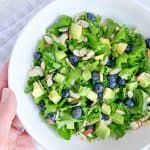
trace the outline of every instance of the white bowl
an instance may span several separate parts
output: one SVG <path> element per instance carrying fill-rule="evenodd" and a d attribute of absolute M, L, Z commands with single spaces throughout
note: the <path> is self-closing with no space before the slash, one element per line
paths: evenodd
<path fill-rule="evenodd" d="M 35 105 L 32 100 L 32 98 L 24 93 L 24 88 L 26 84 L 27 78 L 27 73 L 31 66 L 33 58 L 32 57 L 34 51 L 38 40 L 41 38 L 45 31 L 46 27 L 53 23 L 59 15 L 65 14 L 68 15 L 73 15 L 83 11 L 88 11 L 96 13 L 101 15 L 104 17 L 108 17 L 112 18 L 118 22 L 132 26 L 136 26 L 145 37 L 150 37 L 150 11 L 146 10 L 141 6 L 134 1 L 130 0 L 80 0 L 59 0 L 54 2 L 43 9 L 36 16 L 32 18 L 28 24 L 23 30 L 15 46 L 11 57 L 9 69 L 9 84 L 10 88 L 14 91 L 17 97 L 17 101 L 18 105 L 17 113 L 26 130 L 45 148 L 51 150 L 89 150 L 93 149 L 94 150 L 132 150 L 140 150 L 144 146 L 150 142 L 150 132 L 149 134 L 150 127 L 144 127 L 138 130 L 134 131 L 128 132 L 125 137 L 117 141 L 113 139 L 109 139 L 105 141 L 96 141 L 92 143 L 89 143 L 75 136 L 70 141 L 66 141 L 61 138 L 50 128 L 46 124 L 42 122 L 39 116 L 37 107 Z"/>

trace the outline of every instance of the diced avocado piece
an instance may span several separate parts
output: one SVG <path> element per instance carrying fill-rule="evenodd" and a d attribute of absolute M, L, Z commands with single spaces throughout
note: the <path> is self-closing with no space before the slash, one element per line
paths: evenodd
<path fill-rule="evenodd" d="M 43 87 L 40 82 L 34 82 L 33 85 L 33 90 L 32 94 L 36 103 L 38 103 L 38 98 L 42 96 L 45 92 Z M 37 100 L 37 101 L 36 102 L 36 100 Z"/>
<path fill-rule="evenodd" d="M 82 34 L 82 26 L 78 25 L 79 24 L 72 23 L 71 27 L 70 31 L 71 29 L 71 35 L 73 39 L 75 39 L 79 40 Z"/>
<path fill-rule="evenodd" d="M 61 64 L 56 62 L 55 63 L 54 61 L 53 66 L 55 69 L 59 69 L 61 66 Z"/>
<path fill-rule="evenodd" d="M 66 124 L 66 128 L 69 129 L 74 129 L 74 123 L 72 122 L 70 122 Z"/>
<path fill-rule="evenodd" d="M 120 55 L 124 53 L 127 47 L 127 43 L 118 43 L 118 44 L 113 45 L 112 49 L 114 51 L 114 53 L 117 56 Z M 117 55 L 117 54 L 119 54 Z M 116 53 L 116 54 L 115 53 Z"/>
<path fill-rule="evenodd" d="M 95 132 L 97 136 L 98 137 L 102 139 L 106 139 L 110 134 L 110 130 L 107 126 L 103 125 L 100 125 L 96 130 L 96 132 Z"/>
<path fill-rule="evenodd" d="M 59 83 L 61 83 L 65 80 L 65 76 L 59 73 L 57 73 L 53 78 L 53 80 Z"/>
<path fill-rule="evenodd" d="M 55 54 L 56 60 L 59 61 L 66 57 L 66 55 L 64 51 L 57 51 Z"/>
<path fill-rule="evenodd" d="M 115 92 L 113 90 L 109 88 L 105 88 L 103 96 L 103 99 L 107 101 L 112 100 L 116 99 L 115 98 Z"/>
<path fill-rule="evenodd" d="M 111 47 L 110 40 L 105 38 L 100 38 L 100 42 L 109 46 L 110 47 Z"/>
<path fill-rule="evenodd" d="M 55 104 L 56 104 L 61 100 L 61 96 L 59 94 L 56 90 L 53 90 L 49 92 L 49 96 L 48 96 L 51 101 Z"/>
<path fill-rule="evenodd" d="M 95 60 L 103 60 L 105 56 L 105 54 L 102 54 L 95 56 Z"/>
<path fill-rule="evenodd" d="M 97 92 L 96 94 L 94 91 L 90 90 L 87 95 L 87 98 L 92 101 L 95 102 L 97 102 L 98 98 Z"/>
<path fill-rule="evenodd" d="M 150 86 L 150 74 L 146 73 L 142 73 L 137 77 L 137 81 L 138 80 L 141 87 L 146 88 Z"/>
<path fill-rule="evenodd" d="M 64 67 L 62 69 L 61 67 L 60 73 L 65 74 L 69 71 L 66 69 L 68 68 Z"/>
<path fill-rule="evenodd" d="M 111 118 L 114 123 L 122 125 L 124 124 L 124 117 L 121 115 L 117 113 L 116 113 L 112 115 Z"/>
<path fill-rule="evenodd" d="M 79 89 L 79 95 L 82 96 L 87 96 L 87 95 L 90 90 L 90 88 L 86 87 L 82 87 L 82 85 Z"/>
<path fill-rule="evenodd" d="M 111 111 L 111 107 L 108 105 L 104 103 L 103 102 L 102 108 L 102 112 L 105 114 L 110 115 Z"/>
<path fill-rule="evenodd" d="M 127 83 L 126 86 L 129 91 L 132 91 L 137 88 L 138 84 L 138 82 L 130 82 L 132 83 Z"/>
<path fill-rule="evenodd" d="M 87 70 L 85 70 L 82 72 L 82 76 L 85 81 L 88 81 L 91 77 L 91 72 Z"/>

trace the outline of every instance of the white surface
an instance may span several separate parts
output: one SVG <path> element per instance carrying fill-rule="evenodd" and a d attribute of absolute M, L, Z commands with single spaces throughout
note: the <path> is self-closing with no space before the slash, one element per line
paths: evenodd
<path fill-rule="evenodd" d="M 82 0 L 65 0 L 65 6 L 63 0 L 59 0 L 53 3 L 44 9 L 33 18 L 23 31 L 15 46 L 13 54 L 11 58 L 10 64 L 9 75 L 9 84 L 11 88 L 15 91 L 17 97 L 18 107 L 17 111 L 20 119 L 27 130 L 37 141 L 47 149 L 60 150 L 77 150 L 92 150 L 90 149 L 99 150 L 99 149 L 106 150 L 120 150 L 120 148 L 123 150 L 141 150 L 141 148 L 148 144 L 150 140 L 150 135 L 148 131 L 150 127 L 144 127 L 139 130 L 128 133 L 123 139 L 117 141 L 110 139 L 104 142 L 101 141 L 97 142 L 89 143 L 83 140 L 79 139 L 79 137 L 73 137 L 71 141 L 65 141 L 60 138 L 39 119 L 37 107 L 33 104 L 32 99 L 28 95 L 24 94 L 24 89 L 27 78 L 27 71 L 31 66 L 32 58 L 32 54 L 35 48 L 37 42 L 44 33 L 46 27 L 54 21 L 58 15 L 64 14 L 68 14 L 72 15 L 84 10 L 99 13 L 103 16 L 112 18 L 121 23 L 127 24 L 131 26 L 136 26 L 146 37 L 150 36 L 150 29 L 149 31 L 150 24 L 149 20 L 150 12 L 149 12 L 138 5 L 132 2 L 132 0 L 121 1 L 119 0 L 111 1 L 113 0 L 98 0 L 92 1 Z"/>

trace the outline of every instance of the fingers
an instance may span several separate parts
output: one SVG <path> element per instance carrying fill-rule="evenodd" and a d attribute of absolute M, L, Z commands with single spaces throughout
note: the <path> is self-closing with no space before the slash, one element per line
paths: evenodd
<path fill-rule="evenodd" d="M 20 135 L 18 137 L 16 141 L 16 146 L 15 150 L 35 150 L 35 143 L 33 139 L 26 133 L 25 132 Z"/>
<path fill-rule="evenodd" d="M 2 89 L 8 87 L 8 63 L 6 63 L 3 67 L 1 71 L 0 72 L 0 96 L 2 93 Z"/>
<path fill-rule="evenodd" d="M 13 121 L 12 126 L 15 127 L 15 128 L 20 130 L 23 129 L 23 126 L 19 120 L 17 116 L 16 115 Z"/>
<path fill-rule="evenodd" d="M 6 88 L 4 88 L 2 93 L 2 97 L 0 103 L 0 142 L 2 142 L 5 138 L 6 137 L 9 135 L 9 132 L 11 125 L 16 113 L 16 98 L 14 94 L 10 89 Z"/>
<path fill-rule="evenodd" d="M 8 140 L 8 144 L 10 148 L 11 146 L 11 149 L 15 149 L 16 145 L 16 141 L 19 135 L 23 134 L 22 133 L 21 131 L 16 129 L 12 127 L 10 130 Z"/>

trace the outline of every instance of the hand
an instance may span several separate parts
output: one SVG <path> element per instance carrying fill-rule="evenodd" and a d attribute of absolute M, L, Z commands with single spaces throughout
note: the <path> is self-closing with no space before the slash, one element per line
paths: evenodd
<path fill-rule="evenodd" d="M 1 96 L 0 103 L 0 150 L 33 150 L 35 149 L 35 145 L 33 140 L 26 132 L 22 130 L 23 128 L 16 115 L 16 98 L 13 92 L 8 88 L 7 89 L 8 85 L 7 81 L 8 81 L 7 75 L 8 65 L 7 66 L 6 64 L 0 73 L 0 98 Z"/>

